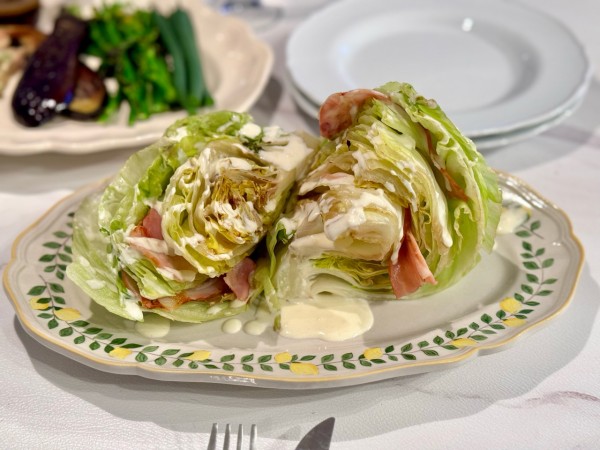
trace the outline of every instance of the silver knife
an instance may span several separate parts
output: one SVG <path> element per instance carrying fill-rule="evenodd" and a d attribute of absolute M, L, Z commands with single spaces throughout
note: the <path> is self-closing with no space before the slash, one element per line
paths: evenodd
<path fill-rule="evenodd" d="M 330 417 L 317 425 L 308 432 L 301 440 L 295 450 L 329 450 L 335 422 L 335 417 Z"/>

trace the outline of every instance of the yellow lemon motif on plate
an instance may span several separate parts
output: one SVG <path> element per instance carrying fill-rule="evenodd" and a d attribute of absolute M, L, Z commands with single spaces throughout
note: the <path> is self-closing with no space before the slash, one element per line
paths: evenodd
<path fill-rule="evenodd" d="M 206 350 L 197 350 L 187 357 L 186 359 L 194 361 L 203 361 L 210 358 L 211 354 L 211 352 Z"/>
<path fill-rule="evenodd" d="M 511 297 L 506 298 L 500 302 L 500 308 L 506 312 L 510 313 L 514 313 L 520 310 L 522 306 L 520 302 L 515 299 Z"/>
<path fill-rule="evenodd" d="M 110 351 L 109 354 L 112 357 L 120 359 L 123 359 L 132 353 L 132 350 L 126 348 L 118 347 Z"/>
<path fill-rule="evenodd" d="M 80 318 L 81 317 L 81 313 L 76 309 L 72 308 L 62 308 L 64 309 L 57 310 L 55 313 L 56 317 L 62 320 L 67 322 L 76 320 Z"/>
<path fill-rule="evenodd" d="M 372 347 L 374 348 L 369 348 L 364 351 L 363 354 L 364 355 L 366 359 L 370 360 L 375 359 L 380 359 L 383 354 L 382 349 L 378 347 Z"/>
<path fill-rule="evenodd" d="M 503 324 L 510 327 L 516 327 L 524 325 L 527 322 L 523 319 L 516 318 L 512 317 L 514 318 L 510 318 L 503 320 Z"/>
<path fill-rule="evenodd" d="M 473 339 L 469 338 L 458 338 L 450 342 L 450 344 L 460 348 L 477 345 L 477 341 Z"/>
<path fill-rule="evenodd" d="M 41 303 L 39 302 L 40 298 L 38 297 L 34 297 L 30 299 L 30 305 L 32 309 L 37 310 L 44 310 L 49 308 L 49 303 Z"/>
<path fill-rule="evenodd" d="M 318 374 L 318 367 L 312 363 L 297 362 L 290 364 L 290 369 L 294 374 L 301 375 L 314 375 Z"/>
<path fill-rule="evenodd" d="M 275 361 L 280 364 L 283 363 L 287 363 L 291 361 L 292 357 L 292 355 L 288 352 L 280 352 L 282 353 L 277 353 L 274 357 Z"/>

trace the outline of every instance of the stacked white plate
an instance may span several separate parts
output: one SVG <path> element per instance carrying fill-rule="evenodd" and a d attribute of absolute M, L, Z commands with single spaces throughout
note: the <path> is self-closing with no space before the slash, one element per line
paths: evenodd
<path fill-rule="evenodd" d="M 590 84 L 592 72 L 584 49 L 570 30 L 551 17 L 517 3 L 494 0 L 340 0 L 310 17 L 295 29 L 287 44 L 288 87 L 299 107 L 311 116 L 316 116 L 320 105 L 331 93 L 360 88 L 373 88 L 390 81 L 410 82 L 423 96 L 435 99 L 463 133 L 475 141 L 479 149 L 503 146 L 536 135 L 559 123 L 574 112 L 581 103 Z"/>

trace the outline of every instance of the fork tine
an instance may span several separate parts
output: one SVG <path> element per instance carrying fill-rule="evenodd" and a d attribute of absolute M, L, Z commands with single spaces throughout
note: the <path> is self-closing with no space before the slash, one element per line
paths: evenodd
<path fill-rule="evenodd" d="M 237 439 L 236 450 L 242 450 L 243 438 L 243 426 L 241 423 L 238 428 Z"/>
<path fill-rule="evenodd" d="M 249 450 L 256 450 L 257 440 L 257 426 L 258 425 L 254 424 L 251 426 L 250 437 L 250 443 Z"/>
<path fill-rule="evenodd" d="M 218 424 L 213 422 L 207 450 L 216 450 L 218 437 Z M 248 449 L 251 450 L 257 450 L 257 424 L 252 424 L 250 432 L 250 441 Z M 223 450 L 229 450 L 231 443 L 231 424 L 226 424 L 223 443 Z M 243 442 L 243 435 L 244 429 L 241 423 L 238 428 L 236 444 L 236 450 L 242 450 Z"/>
<path fill-rule="evenodd" d="M 225 433 L 223 445 L 223 450 L 229 450 L 230 442 L 231 429 L 230 424 L 227 424 L 225 429 Z"/>
<path fill-rule="evenodd" d="M 216 444 L 218 431 L 218 427 L 217 423 L 213 423 L 209 440 L 209 444 L 208 445 L 207 450 L 216 450 Z"/>

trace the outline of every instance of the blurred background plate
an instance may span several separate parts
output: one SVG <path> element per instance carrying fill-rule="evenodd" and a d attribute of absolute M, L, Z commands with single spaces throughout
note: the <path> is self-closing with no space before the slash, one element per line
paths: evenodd
<path fill-rule="evenodd" d="M 257 38 L 248 25 L 235 18 L 221 15 L 197 0 L 163 0 L 156 6 L 162 11 L 172 10 L 178 5 L 189 11 L 197 35 L 206 81 L 215 101 L 214 108 L 241 111 L 249 110 L 262 92 L 271 73 L 273 62 L 273 53 L 269 46 Z M 161 136 L 164 130 L 175 120 L 186 115 L 183 111 L 158 114 L 145 121 L 140 121 L 131 126 L 127 125 L 128 111 L 126 107 L 122 107 L 114 121 L 109 123 L 83 122 L 60 118 L 56 118 L 38 128 L 26 128 L 18 124 L 13 117 L 10 104 L 13 92 L 19 80 L 18 75 L 12 77 L 0 102 L 0 153 L 16 155 L 50 152 L 81 154 L 126 147 L 147 145 Z M 56 0 L 43 0 L 40 14 L 40 27 L 47 32 L 51 31 L 54 18 L 63 2 Z M 136 1 L 135 7 L 149 6 L 149 1 Z"/>
<path fill-rule="evenodd" d="M 512 131 L 504 133 L 478 137 L 474 137 L 473 140 L 478 150 L 482 151 L 489 150 L 514 144 L 533 137 L 545 132 L 561 123 L 573 114 L 583 102 L 585 95 L 582 94 L 574 98 L 567 106 L 564 111 L 549 119 L 541 123 L 516 129 Z"/>
<path fill-rule="evenodd" d="M 564 113 L 572 102 L 586 91 L 591 79 L 590 64 L 583 48 L 571 32 L 555 20 L 537 11 L 512 2 L 463 0 L 448 2 L 441 0 L 377 0 L 366 2 L 359 0 L 342 0 L 315 14 L 295 29 L 287 44 L 287 67 L 297 91 L 311 103 L 319 105 L 330 93 L 358 88 L 374 88 L 388 81 L 407 81 L 426 97 L 436 99 L 447 114 L 468 137 L 495 135 L 541 124 Z"/>
<path fill-rule="evenodd" d="M 486 135 L 472 138 L 479 151 L 484 151 L 511 145 L 533 137 L 546 131 L 556 126 L 568 118 L 579 108 L 585 97 L 585 90 L 565 104 L 564 110 L 538 124 L 516 128 L 510 131 L 503 133 Z M 318 120 L 319 111 L 320 105 L 316 104 L 304 94 L 294 85 L 290 75 L 286 73 L 285 80 L 286 88 L 293 98 L 300 110 L 310 117 Z"/>

